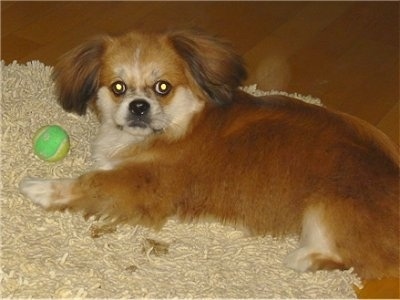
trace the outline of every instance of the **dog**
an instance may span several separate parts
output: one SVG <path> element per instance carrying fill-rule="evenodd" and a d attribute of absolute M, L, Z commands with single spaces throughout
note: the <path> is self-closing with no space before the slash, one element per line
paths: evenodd
<path fill-rule="evenodd" d="M 254 97 L 239 89 L 247 75 L 243 60 L 224 39 L 196 30 L 173 30 L 164 32 L 147 32 L 135 31 L 116 36 L 100 36 L 86 42 L 64 55 L 54 69 L 54 77 L 61 106 L 67 111 L 83 115 L 90 109 L 95 111 L 100 121 L 99 133 L 93 143 L 93 156 L 97 167 L 76 178 L 54 179 L 23 178 L 19 191 L 46 210 L 67 210 L 81 213 L 86 217 L 104 218 L 114 223 L 138 224 L 158 229 L 171 217 L 188 222 L 210 218 L 246 230 L 252 234 L 282 236 L 297 233 L 300 237 L 299 247 L 286 257 L 285 265 L 300 272 L 324 269 L 354 269 L 361 278 L 399 277 L 399 149 L 382 132 L 365 122 L 350 115 L 280 95 Z"/>

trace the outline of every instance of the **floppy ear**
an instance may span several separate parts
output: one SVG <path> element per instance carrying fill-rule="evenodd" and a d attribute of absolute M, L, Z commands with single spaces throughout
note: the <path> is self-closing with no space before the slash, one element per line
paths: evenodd
<path fill-rule="evenodd" d="M 232 99 L 232 93 L 240 84 L 246 78 L 247 74 L 242 58 L 234 52 L 231 46 L 225 41 L 198 31 L 176 31 L 168 34 L 174 48 L 186 63 L 193 77 L 200 87 L 204 90 L 211 100 L 215 101 L 219 104 L 229 103 Z"/>
<path fill-rule="evenodd" d="M 83 44 L 72 50 L 64 55 L 54 69 L 53 74 L 53 79 L 55 80 L 58 94 L 58 101 L 65 110 L 69 112 L 74 112 L 82 115 L 86 113 L 88 103 L 96 98 L 97 91 L 99 87 L 99 77 L 101 65 L 101 58 L 104 52 L 106 37 L 99 37 Z"/>

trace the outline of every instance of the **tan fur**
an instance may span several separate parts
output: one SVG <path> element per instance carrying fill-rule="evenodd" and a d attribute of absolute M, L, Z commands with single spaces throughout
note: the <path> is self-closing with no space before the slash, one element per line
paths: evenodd
<path fill-rule="evenodd" d="M 185 222 L 212 216 L 221 222 L 243 226 L 255 234 L 272 234 L 278 236 L 301 233 L 306 212 L 315 208 L 324 225 L 333 257 L 326 256 L 323 252 L 311 253 L 308 257 L 312 263 L 308 270 L 354 267 L 362 278 L 399 277 L 399 171 L 398 150 L 382 133 L 354 117 L 282 96 L 253 97 L 237 89 L 245 74 L 240 58 L 224 43 L 215 38 L 192 32 L 176 32 L 160 35 L 131 34 L 106 43 L 98 76 L 101 87 L 114 81 L 113 68 L 122 62 L 126 64 L 143 64 L 145 73 L 149 64 L 155 64 L 167 72 L 163 75 L 176 85 L 188 88 L 203 105 L 201 111 L 194 113 L 184 135 L 172 140 L 166 132 L 175 128 L 169 126 L 164 132 L 149 137 L 142 143 L 133 143 L 113 157 L 121 161 L 109 170 L 95 170 L 78 177 L 72 186 L 53 183 L 50 209 L 69 209 L 100 217 L 108 216 L 111 220 L 160 228 L 169 217 L 176 215 Z M 68 69 L 71 64 L 63 62 L 57 69 L 58 84 L 63 91 L 71 89 L 70 84 L 63 79 L 76 71 Z M 23 193 L 35 199 L 33 184 L 22 184 Z M 144 53 L 140 62 L 131 60 L 137 46 L 142 48 Z M 173 93 L 159 102 L 165 108 L 176 100 Z M 57 194 L 69 198 L 69 202 L 56 204 Z M 147 74 L 139 85 L 133 78 L 130 85 L 145 86 Z M 68 110 L 70 100 L 65 100 L 61 94 L 61 101 Z M 76 104 L 76 112 L 82 113 L 81 104 Z"/>

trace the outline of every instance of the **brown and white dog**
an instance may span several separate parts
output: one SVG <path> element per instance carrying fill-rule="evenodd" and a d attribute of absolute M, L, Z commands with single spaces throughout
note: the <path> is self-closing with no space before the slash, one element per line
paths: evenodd
<path fill-rule="evenodd" d="M 109 218 L 110 222 L 139 224 L 160 228 L 169 217 L 176 216 L 184 222 L 211 217 L 224 223 L 247 228 L 252 234 L 301 235 L 299 248 L 287 256 L 286 265 L 300 271 L 352 267 L 363 278 L 399 277 L 399 149 L 382 133 L 365 122 L 345 114 L 282 96 L 253 97 L 238 88 L 247 75 L 242 60 L 225 41 L 197 31 L 171 31 L 164 33 L 150 33 L 132 32 L 118 37 L 104 36 L 96 38 L 67 53 L 56 67 L 54 73 L 59 93 L 59 102 L 66 111 L 84 114 L 90 106 L 96 111 L 102 124 L 93 146 L 93 155 L 98 167 L 77 178 L 49 180 L 26 178 L 20 184 L 21 192 L 45 209 L 80 211 L 86 216 Z"/>

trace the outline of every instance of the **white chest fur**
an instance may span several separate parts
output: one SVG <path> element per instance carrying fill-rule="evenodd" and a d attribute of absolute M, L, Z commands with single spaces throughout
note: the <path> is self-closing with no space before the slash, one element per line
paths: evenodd
<path fill-rule="evenodd" d="M 143 141 L 144 137 L 138 136 L 134 136 L 124 131 L 119 129 L 114 125 L 103 123 L 100 128 L 97 136 L 92 145 L 93 157 L 95 163 L 95 167 L 101 169 L 111 169 L 121 161 L 118 157 L 118 153 L 129 147 L 135 144 Z"/>

